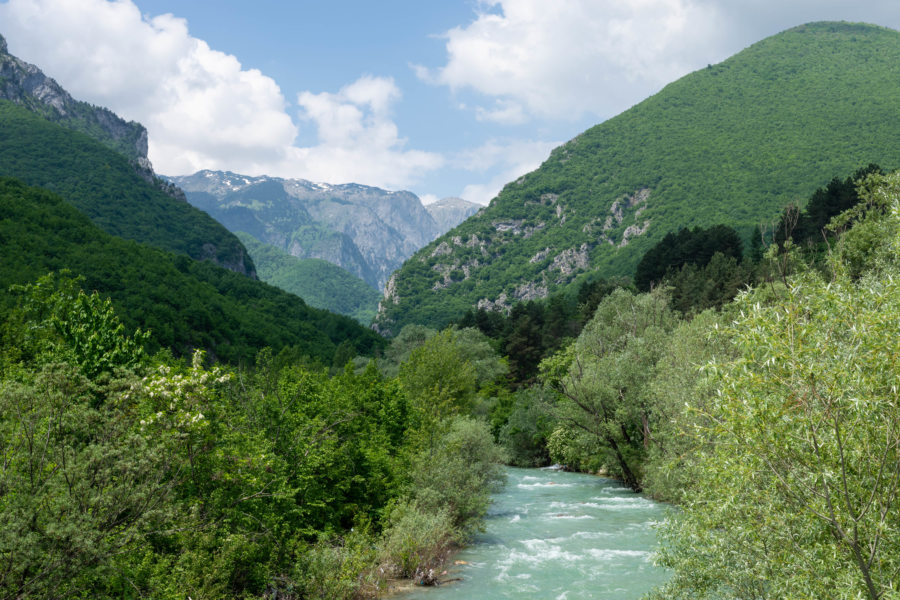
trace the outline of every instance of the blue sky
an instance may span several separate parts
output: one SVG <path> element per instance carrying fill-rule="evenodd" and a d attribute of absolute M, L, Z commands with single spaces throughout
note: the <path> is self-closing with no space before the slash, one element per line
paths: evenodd
<path fill-rule="evenodd" d="M 413 0 L 287 2 L 271 0 L 0 0 L 0 31 L 7 39 L 12 53 L 41 67 L 74 95 L 146 124 L 150 134 L 150 156 L 159 173 L 175 175 L 206 168 L 303 178 L 330 183 L 354 182 L 413 191 L 428 201 L 449 195 L 485 203 L 507 182 L 538 166 L 553 146 L 622 111 L 690 71 L 724 59 L 753 42 L 795 25 L 814 20 L 853 20 L 900 28 L 900 4 L 894 0 Z"/>

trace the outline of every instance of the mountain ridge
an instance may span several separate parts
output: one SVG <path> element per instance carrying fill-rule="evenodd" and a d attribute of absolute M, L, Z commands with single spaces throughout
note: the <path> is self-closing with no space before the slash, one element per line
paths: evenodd
<path fill-rule="evenodd" d="M 667 233 L 683 227 L 725 224 L 738 228 L 747 239 L 756 225 L 776 218 L 785 204 L 802 199 L 835 176 L 874 162 L 889 168 L 900 163 L 900 130 L 891 126 L 900 110 L 900 89 L 891 73 L 900 56 L 900 32 L 863 24 L 822 22 L 802 25 L 762 40 L 718 64 L 688 74 L 623 113 L 593 127 L 552 151 L 547 160 L 536 170 L 506 185 L 489 206 L 408 259 L 387 286 L 375 324 L 381 332 L 396 333 L 407 322 L 441 327 L 473 307 L 506 310 L 516 301 L 542 297 L 591 277 L 629 275 L 643 252 Z"/>
<path fill-rule="evenodd" d="M 439 235 L 444 224 L 466 216 L 471 210 L 465 201 L 440 203 L 435 209 L 441 220 L 440 225 L 415 194 L 407 191 L 392 191 L 356 183 L 342 184 L 317 183 L 302 179 L 243 175 L 228 171 L 203 170 L 191 175 L 168 177 L 170 181 L 185 190 L 188 201 L 215 217 L 233 232 L 241 231 L 249 233 L 263 243 L 278 247 L 294 257 L 323 259 L 344 269 L 367 282 L 372 288 L 380 292 L 393 271 L 412 253 Z"/>
<path fill-rule="evenodd" d="M 147 130 L 139 123 L 125 121 L 107 109 L 76 100 L 54 80 L 43 73 L 41 69 L 10 54 L 5 39 L 0 37 L 0 174 L 16 177 L 33 186 L 48 187 L 62 196 L 107 232 L 214 263 L 252 278 L 256 276 L 253 263 L 240 241 L 223 226 L 188 204 L 182 191 L 156 175 L 147 157 Z"/>

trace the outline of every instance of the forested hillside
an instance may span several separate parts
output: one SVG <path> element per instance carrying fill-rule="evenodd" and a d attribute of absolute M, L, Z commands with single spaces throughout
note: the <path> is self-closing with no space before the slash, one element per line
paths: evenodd
<path fill-rule="evenodd" d="M 250 234 L 238 233 L 239 238 L 246 248 L 257 267 L 257 273 L 261 280 L 301 297 L 311 306 L 350 316 L 364 325 L 370 324 L 376 313 L 377 305 L 381 295 L 363 281 L 341 268 L 321 259 L 303 259 L 293 256 L 274 246 L 262 243 Z"/>
<path fill-rule="evenodd" d="M 544 297 L 558 289 L 579 284 L 583 275 L 590 272 L 605 277 L 630 274 L 645 251 L 667 234 L 685 227 L 727 225 L 736 229 L 747 243 L 755 226 L 775 221 L 786 203 L 801 201 L 837 173 L 848 173 L 875 161 L 888 169 L 900 163 L 900 131 L 894 116 L 900 112 L 900 85 L 892 73 L 900 57 L 900 32 L 874 26 L 843 23 L 816 23 L 801 26 L 764 40 L 721 63 L 690 74 L 627 111 L 587 131 L 555 150 L 541 168 L 507 185 L 486 209 L 416 253 L 389 282 L 376 324 L 381 330 L 395 334 L 408 322 L 440 326 L 476 307 L 505 311 L 517 301 Z"/>
<path fill-rule="evenodd" d="M 208 260 L 231 270 L 247 275 L 254 274 L 254 266 L 239 240 L 224 227 L 206 214 L 183 201 L 177 200 L 140 176 L 128 159 L 86 135 L 60 126 L 8 101 L 0 100 L 0 175 L 16 177 L 29 184 L 53 191 L 90 218 L 96 225 L 108 233 L 202 260 Z"/>
<path fill-rule="evenodd" d="M 378 336 L 349 318 L 306 306 L 299 297 L 213 265 L 106 234 L 55 193 L 30 187 L 10 178 L 0 178 L 0 238 L 6 251 L 0 264 L 0 307 L 5 316 L 16 302 L 16 297 L 7 291 L 12 284 L 28 284 L 52 271 L 68 270 L 84 277 L 84 287 L 110 297 L 129 332 L 139 327 L 150 332 L 149 351 L 168 348 L 179 354 L 188 354 L 195 348 L 208 350 L 213 358 L 232 363 L 252 363 L 260 349 L 267 346 L 278 350 L 292 348 L 295 355 L 331 364 L 337 345 L 349 343 L 355 353 L 372 354 L 382 342 Z"/>

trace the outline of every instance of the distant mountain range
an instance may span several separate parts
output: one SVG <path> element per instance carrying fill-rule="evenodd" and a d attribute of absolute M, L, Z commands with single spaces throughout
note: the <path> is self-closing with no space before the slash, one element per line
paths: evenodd
<path fill-rule="evenodd" d="M 250 365 L 261 348 L 288 349 L 295 355 L 330 364 L 338 346 L 350 344 L 354 352 L 372 355 L 385 341 L 352 319 L 308 306 L 301 298 L 257 280 L 253 264 L 239 239 L 207 214 L 188 204 L 177 188 L 155 176 L 146 157 L 146 131 L 137 123 L 127 123 L 107 110 L 76 101 L 37 68 L 9 55 L 4 41 L 0 37 L 0 238 L 3 242 L 3 259 L 0 263 L 0 323 L 18 301 L 10 286 L 29 283 L 51 271 L 67 270 L 83 278 L 81 286 L 110 298 L 128 329 L 139 327 L 152 333 L 147 350 L 167 348 L 179 355 L 189 355 L 193 349 L 207 349 L 211 358 Z"/>
<path fill-rule="evenodd" d="M 254 177 L 227 172 L 204 170 L 189 176 L 168 177 L 171 182 L 184 190 L 190 203 L 207 212 L 233 232 L 246 232 L 261 242 L 277 248 L 294 257 L 322 259 L 343 268 L 364 281 L 374 289 L 381 291 L 392 272 L 418 249 L 477 211 L 481 206 L 458 198 L 447 198 L 425 207 L 416 195 L 406 191 L 391 191 L 355 184 L 331 185 L 302 180 L 262 176 Z"/>
<path fill-rule="evenodd" d="M 590 278 L 629 275 L 644 252 L 668 233 L 687 227 L 725 224 L 737 228 L 748 241 L 756 225 L 771 223 L 789 202 L 803 202 L 819 186 L 873 162 L 889 170 L 900 165 L 900 82 L 895 73 L 900 60 L 900 32 L 876 26 L 847 23 L 814 23 L 796 27 L 757 43 L 725 61 L 687 75 L 622 114 L 592 128 L 554 150 L 540 168 L 506 185 L 489 206 L 414 254 L 387 284 L 375 326 L 384 333 L 396 333 L 407 322 L 440 327 L 472 308 L 507 311 L 514 302 L 544 297 Z"/>

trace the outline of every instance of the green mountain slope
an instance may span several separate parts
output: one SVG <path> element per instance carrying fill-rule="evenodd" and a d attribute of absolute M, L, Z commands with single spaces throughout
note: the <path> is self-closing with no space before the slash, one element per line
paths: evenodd
<path fill-rule="evenodd" d="M 252 274 L 255 267 L 238 239 L 223 226 L 185 201 L 177 200 L 141 177 L 127 158 L 91 137 L 50 122 L 27 110 L 8 101 L 0 100 L 0 175 L 19 178 L 28 184 L 54 191 L 90 218 L 95 224 L 108 233 L 148 244 L 200 260 L 209 260 L 223 267 L 245 274 Z"/>
<path fill-rule="evenodd" d="M 746 236 L 756 224 L 775 220 L 786 203 L 803 200 L 837 173 L 851 172 L 873 161 L 889 169 L 900 164 L 900 82 L 895 73 L 900 60 L 900 32 L 863 24 L 813 23 L 767 38 L 725 61 L 690 74 L 622 114 L 587 131 L 555 150 L 539 169 L 507 185 L 490 206 L 410 257 L 388 285 L 375 325 L 383 331 L 396 333 L 407 322 L 440 326 L 474 306 L 505 309 L 518 300 L 541 297 L 580 280 L 580 276 L 592 271 L 604 276 L 630 274 L 643 253 L 667 233 L 688 226 L 732 225 Z"/>
<path fill-rule="evenodd" d="M 252 362 L 258 350 L 268 345 L 277 351 L 288 346 L 330 365 L 336 346 L 349 339 L 359 353 L 370 354 L 384 342 L 379 336 L 351 319 L 307 306 L 301 299 L 276 288 L 206 262 L 200 262 L 105 233 L 56 194 L 37 188 L 27 187 L 15 179 L 0 177 L 0 242 L 5 250 L 0 266 L 0 321 L 16 300 L 8 291 L 10 285 L 30 282 L 52 270 L 68 269 L 85 277 L 84 287 L 110 297 L 126 326 L 150 329 L 154 348 L 167 347 L 182 355 L 194 348 L 206 348 L 214 357 L 229 362 Z"/>
<path fill-rule="evenodd" d="M 139 123 L 125 121 L 107 109 L 76 100 L 54 80 L 46 75 L 36 66 L 28 63 L 10 54 L 5 38 L 0 34 L 0 99 L 10 100 L 49 120 L 70 129 L 84 133 L 123 155 L 140 167 L 150 169 L 147 157 L 148 137 L 146 129 Z"/>
<path fill-rule="evenodd" d="M 381 295 L 362 280 L 343 269 L 324 260 L 297 258 L 274 246 L 260 242 L 251 234 L 239 232 L 237 236 L 245 246 L 257 267 L 257 273 L 261 280 L 303 298 L 310 306 L 330 310 L 352 317 L 367 326 L 374 318 Z"/>

